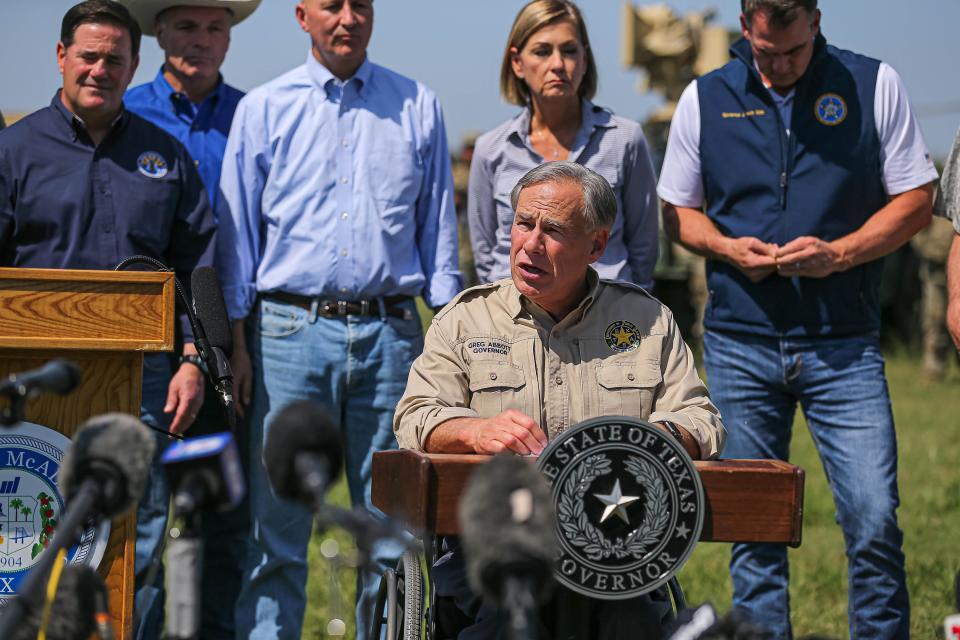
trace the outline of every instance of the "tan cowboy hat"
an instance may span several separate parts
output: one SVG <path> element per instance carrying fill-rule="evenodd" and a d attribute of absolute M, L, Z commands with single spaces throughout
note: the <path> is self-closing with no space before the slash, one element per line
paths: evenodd
<path fill-rule="evenodd" d="M 118 0 L 121 4 L 125 5 L 131 14 L 140 26 L 144 35 L 155 36 L 154 31 L 156 16 L 165 10 L 177 6 L 223 8 L 229 10 L 232 14 L 232 24 L 236 25 L 250 15 L 259 5 L 262 0 Z"/>

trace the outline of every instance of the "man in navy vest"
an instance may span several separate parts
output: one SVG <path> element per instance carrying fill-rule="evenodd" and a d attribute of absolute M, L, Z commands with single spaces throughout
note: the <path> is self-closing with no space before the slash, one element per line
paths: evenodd
<path fill-rule="evenodd" d="M 743 38 L 732 46 L 732 62 L 692 83 L 681 97 L 673 122 L 658 192 L 664 203 L 664 226 L 673 239 L 707 258 L 709 301 L 705 317 L 705 358 L 711 393 L 730 432 L 725 453 L 730 458 L 787 458 L 795 407 L 800 403 L 829 478 L 848 554 L 850 635 L 855 638 L 908 638 L 909 612 L 901 534 L 897 521 L 896 438 L 879 344 L 881 259 L 930 223 L 934 168 L 898 75 L 886 64 L 828 45 L 821 33 L 817 0 L 741 0 Z M 781 545 L 734 545 L 731 563 L 735 603 L 781 638 L 790 638 L 787 553 Z"/>

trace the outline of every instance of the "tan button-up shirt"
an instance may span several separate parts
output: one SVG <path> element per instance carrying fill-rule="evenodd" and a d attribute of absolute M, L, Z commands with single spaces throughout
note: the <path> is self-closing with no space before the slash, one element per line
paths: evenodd
<path fill-rule="evenodd" d="M 695 368 L 694 361 L 669 310 L 638 287 L 624 283 L 600 281 L 592 269 L 588 271 L 589 291 L 579 307 L 557 323 L 545 311 L 521 296 L 510 279 L 467 289 L 434 318 L 425 338 L 425 348 L 412 367 L 405 393 L 395 413 L 394 429 L 401 448 L 423 450 L 428 434 L 440 423 L 457 417 L 488 418 L 511 408 L 534 418 L 550 439 L 583 420 L 601 416 L 628 416 L 650 421 L 668 420 L 686 428 L 697 439 L 704 457 L 717 457 L 726 437 L 721 418 Z"/>

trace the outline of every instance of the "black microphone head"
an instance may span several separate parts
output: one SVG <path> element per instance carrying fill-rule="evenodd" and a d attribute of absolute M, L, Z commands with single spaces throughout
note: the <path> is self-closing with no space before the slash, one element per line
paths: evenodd
<path fill-rule="evenodd" d="M 210 345 L 222 349 L 228 357 L 232 354 L 233 339 L 219 278 L 215 270 L 207 265 L 195 269 L 191 276 L 191 289 L 194 311 L 205 333 Z"/>
<path fill-rule="evenodd" d="M 325 461 L 328 472 L 327 485 L 339 475 L 343 462 L 343 449 L 340 431 L 330 418 L 330 410 L 311 401 L 297 401 L 285 406 L 268 426 L 263 457 L 270 483 L 277 494 L 288 499 L 312 503 L 313 497 L 304 492 L 295 469 L 295 457 L 302 452 L 315 454 Z"/>
<path fill-rule="evenodd" d="M 45 375 L 45 382 L 44 387 L 46 391 L 61 395 L 69 393 L 75 389 L 79 384 L 81 380 L 81 371 L 77 365 L 66 360 L 56 359 L 47 363 L 40 372 Z"/>
<path fill-rule="evenodd" d="M 110 413 L 91 418 L 78 429 L 60 468 L 59 479 L 60 488 L 68 504 L 85 479 L 93 479 L 98 483 L 100 491 L 96 507 L 104 517 L 112 517 L 125 511 L 141 498 L 146 484 L 155 447 L 155 439 L 149 429 L 135 417 L 120 413 Z"/>
<path fill-rule="evenodd" d="M 535 597 L 542 600 L 551 589 L 554 561 L 559 549 L 555 531 L 556 522 L 550 490 L 544 478 L 529 460 L 510 454 L 499 454 L 474 472 L 460 501 L 459 512 L 461 535 L 470 585 L 473 591 L 504 605 L 504 585 L 507 578 L 523 580 L 532 588 Z"/>
<path fill-rule="evenodd" d="M 96 617 L 100 610 L 99 602 L 105 601 L 107 596 L 106 588 L 103 580 L 94 569 L 87 565 L 67 564 L 63 568 L 57 587 L 46 632 L 47 640 L 88 640 L 96 630 Z M 18 627 L 13 640 L 35 640 L 38 634 L 42 611 L 42 607 L 37 607 Z"/>

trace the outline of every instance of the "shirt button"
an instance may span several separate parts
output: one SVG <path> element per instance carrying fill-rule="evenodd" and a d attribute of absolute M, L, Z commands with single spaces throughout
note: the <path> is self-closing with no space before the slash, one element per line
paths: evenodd
<path fill-rule="evenodd" d="M 349 145 L 347 140 L 345 139 L 344 138 L 341 142 L 341 146 L 346 149 Z"/>
<path fill-rule="evenodd" d="M 343 184 L 347 184 L 349 181 L 348 177 L 344 176 L 340 178 L 341 183 Z"/>
<path fill-rule="evenodd" d="M 348 219 L 349 215 L 348 212 L 345 211 L 341 213 L 341 218 L 344 220 Z"/>
<path fill-rule="evenodd" d="M 491 372 L 489 375 L 489 376 L 491 380 L 495 380 L 497 379 L 497 375 L 495 372 Z"/>
<path fill-rule="evenodd" d="M 348 255 L 348 251 L 346 249 L 342 249 L 344 250 L 341 250 L 341 256 L 345 257 Z"/>
<path fill-rule="evenodd" d="M 555 381 L 557 385 L 561 385 L 562 383 L 562 379 L 559 375 L 558 377 L 556 377 Z"/>
<path fill-rule="evenodd" d="M 635 379 L 635 375 L 632 373 L 628 373 L 627 375 L 627 379 L 631 381 L 634 381 Z"/>
<path fill-rule="evenodd" d="M 349 290 L 345 287 L 341 287 L 340 290 L 341 293 L 347 293 L 348 291 Z"/>

